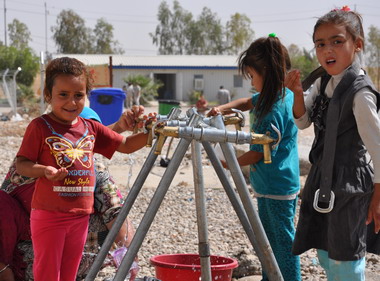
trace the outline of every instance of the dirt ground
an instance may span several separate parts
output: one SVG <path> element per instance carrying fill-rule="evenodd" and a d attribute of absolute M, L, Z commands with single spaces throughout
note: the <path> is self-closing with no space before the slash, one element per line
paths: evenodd
<path fill-rule="evenodd" d="M 188 151 L 183 159 L 173 180 L 170 185 L 169 190 L 143 243 L 138 255 L 140 268 L 139 277 L 146 276 L 154 276 L 154 269 L 150 264 L 149 260 L 152 256 L 160 254 L 197 252 L 197 218 L 194 205 L 194 178 L 190 151 Z M 227 199 L 217 176 L 208 159 L 203 156 L 202 163 L 204 185 L 207 197 L 211 250 L 213 254 L 232 257 L 237 252 L 246 250 L 249 244 L 233 211 L 226 201 Z M 121 189 L 124 195 L 128 193 L 143 165 L 150 149 L 145 148 L 131 155 L 116 154 L 112 159 L 107 161 L 110 172 L 116 182 Z M 0 176 L 4 176 L 19 146 L 28 121 L 16 122 L 6 121 L 8 122 L 0 122 Z M 164 174 L 167 169 L 160 165 L 160 159 L 166 154 L 168 147 L 168 140 L 163 149 L 163 155 L 159 155 L 144 185 L 140 195 L 131 211 L 131 217 L 136 228 L 144 214 L 151 197 L 156 189 Z M 300 178 L 302 186 L 309 170 L 308 154 L 314 136 L 312 128 L 300 131 L 298 139 L 301 173 Z M 326 280 L 323 270 L 317 263 L 314 252 L 310 251 L 301 256 L 302 278 L 309 281 Z M 380 260 L 378 256 L 371 255 L 367 256 L 367 280 L 372 281 L 379 280 Z M 114 269 L 107 269 L 99 275 L 98 281 L 114 274 Z M 246 276 L 238 281 L 247 281 L 260 280 L 260 275 Z M 146 113 L 158 111 L 158 105 L 153 103 L 150 107 L 146 107 Z M 168 156 L 172 158 L 178 140 L 174 140 Z M 238 145 L 244 151 L 248 150 L 248 145 Z M 181 109 L 183 113 L 189 108 L 183 105 Z M 260 274 L 259 262 L 255 261 L 258 265 L 256 274 Z M 249 117 L 245 114 L 247 122 Z M 242 130 L 247 131 L 247 126 Z"/>

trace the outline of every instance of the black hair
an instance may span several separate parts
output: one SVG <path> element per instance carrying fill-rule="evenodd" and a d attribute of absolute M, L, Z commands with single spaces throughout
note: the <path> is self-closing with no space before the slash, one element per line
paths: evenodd
<path fill-rule="evenodd" d="M 66 57 L 61 57 L 52 60 L 48 64 L 45 72 L 46 74 L 44 92 L 44 98 L 46 102 L 50 101 L 55 80 L 57 76 L 62 75 L 72 75 L 78 77 L 83 75 L 86 81 L 86 94 L 89 94 L 92 88 L 92 79 L 90 74 L 87 70 L 84 64 L 80 61 L 74 58 Z"/>
<path fill-rule="evenodd" d="M 271 111 L 273 105 L 279 97 L 283 98 L 285 94 L 285 87 L 284 82 L 287 70 L 290 70 L 291 66 L 290 60 L 287 49 L 283 45 L 278 38 L 269 36 L 265 38 L 260 38 L 256 40 L 239 56 L 238 63 L 239 70 L 245 78 L 250 79 L 250 77 L 246 67 L 251 67 L 263 77 L 263 87 L 254 110 L 259 124 L 264 116 Z"/>
<path fill-rule="evenodd" d="M 318 19 L 314 27 L 313 36 L 313 41 L 315 41 L 315 34 L 317 29 L 322 25 L 327 24 L 331 24 L 342 25 L 346 27 L 346 31 L 350 34 L 354 42 L 358 39 L 362 40 L 363 44 L 363 51 L 364 47 L 365 38 L 362 21 L 361 15 L 354 11 L 349 10 L 348 6 L 343 8 L 341 9 L 335 9 L 329 12 Z"/>

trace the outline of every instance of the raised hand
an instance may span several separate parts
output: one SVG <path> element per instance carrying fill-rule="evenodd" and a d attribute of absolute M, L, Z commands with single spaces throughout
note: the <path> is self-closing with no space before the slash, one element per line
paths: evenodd
<path fill-rule="evenodd" d="M 291 70 L 287 75 L 285 79 L 285 86 L 289 89 L 296 95 L 303 95 L 303 89 L 302 87 L 300 71 L 298 70 Z"/>
<path fill-rule="evenodd" d="M 143 124 L 141 120 L 141 116 L 144 114 L 144 110 L 145 110 L 143 106 L 139 106 L 135 105 L 130 109 L 127 109 L 127 110 L 123 112 L 118 121 L 108 126 L 110 128 L 116 132 L 121 133 L 127 131 L 134 131 L 136 127 L 137 128 L 142 128 Z"/>

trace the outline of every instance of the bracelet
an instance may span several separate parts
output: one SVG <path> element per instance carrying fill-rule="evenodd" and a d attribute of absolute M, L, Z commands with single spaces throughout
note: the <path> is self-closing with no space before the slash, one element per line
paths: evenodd
<path fill-rule="evenodd" d="M 1 273 L 7 269 L 10 265 L 8 263 L 4 268 L 0 270 L 0 274 Z"/>

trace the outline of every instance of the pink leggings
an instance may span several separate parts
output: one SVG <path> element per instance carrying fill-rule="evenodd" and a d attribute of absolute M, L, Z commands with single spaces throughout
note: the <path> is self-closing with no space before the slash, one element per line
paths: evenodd
<path fill-rule="evenodd" d="M 69 213 L 65 213 L 40 210 L 31 210 L 31 228 L 34 253 L 34 257 L 33 272 L 35 281 L 74 281 L 77 273 L 86 239 L 89 219 L 89 215 L 76 215 Z"/>

